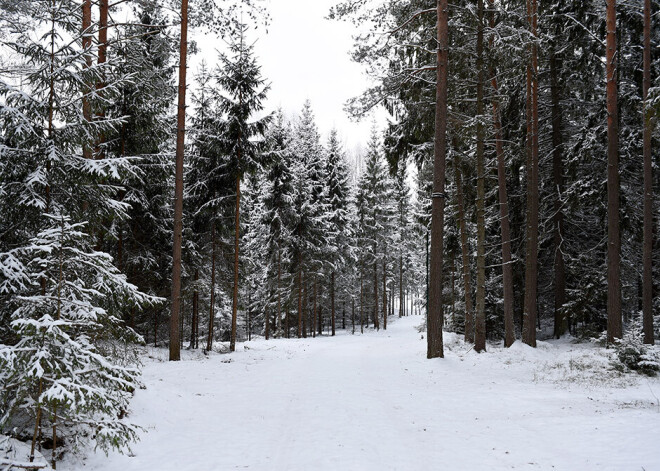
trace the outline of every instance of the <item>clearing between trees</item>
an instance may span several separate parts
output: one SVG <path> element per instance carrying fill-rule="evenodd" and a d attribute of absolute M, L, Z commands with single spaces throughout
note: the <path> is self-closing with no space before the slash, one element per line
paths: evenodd
<path fill-rule="evenodd" d="M 392 320 L 386 331 L 353 334 L 341 332 L 335 338 L 258 340 L 237 345 L 237 352 L 227 355 L 183 351 L 183 362 L 167 362 L 166 350 L 152 350 L 145 365 L 143 378 L 146 388 L 137 392 L 132 403 L 131 420 L 145 429 L 140 442 L 132 446 L 133 456 L 98 453 L 79 463 L 66 458 L 58 469 L 121 470 L 306 470 L 498 470 L 503 469 L 566 470 L 660 470 L 660 401 L 660 379 L 619 373 L 609 367 L 609 352 L 589 344 L 574 344 L 566 340 L 540 343 L 536 350 L 517 342 L 508 350 L 490 344 L 486 354 L 477 354 L 454 334 L 446 333 L 446 359 L 430 361 L 426 360 L 426 340 L 417 328 L 424 318 L 413 316 Z"/>

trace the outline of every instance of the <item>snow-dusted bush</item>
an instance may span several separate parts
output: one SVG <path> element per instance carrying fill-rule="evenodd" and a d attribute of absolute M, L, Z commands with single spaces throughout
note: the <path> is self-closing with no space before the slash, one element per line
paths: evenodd
<path fill-rule="evenodd" d="M 660 370 L 660 350 L 657 346 L 645 345 L 643 342 L 643 333 L 640 324 L 634 321 L 624 335 L 622 339 L 616 341 L 615 346 L 618 361 L 620 365 L 631 370 L 638 371 L 645 374 L 655 376 Z"/>
<path fill-rule="evenodd" d="M 133 354 L 118 356 L 112 353 L 118 350 L 131 352 L 140 338 L 120 320 L 120 311 L 126 307 L 150 304 L 159 301 L 141 293 L 114 267 L 110 255 L 92 250 L 90 235 L 84 232 L 84 224 L 73 224 L 65 217 L 49 216 L 49 227 L 33 238 L 27 246 L 15 250 L 12 254 L 13 276 L 0 282 L 9 299 L 15 342 L 0 347 L 0 432 L 16 436 L 31 437 L 33 451 L 35 442 L 49 439 L 54 445 L 52 460 L 57 460 L 58 448 L 64 441 L 71 450 L 90 439 L 106 452 L 112 448 L 120 450 L 136 439 L 138 428 L 125 420 L 130 397 L 139 384 L 139 368 L 128 360 Z"/>

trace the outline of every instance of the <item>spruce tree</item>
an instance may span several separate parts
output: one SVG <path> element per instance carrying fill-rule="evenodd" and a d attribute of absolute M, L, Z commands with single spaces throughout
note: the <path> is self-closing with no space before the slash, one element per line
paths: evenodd
<path fill-rule="evenodd" d="M 254 114 L 263 110 L 263 105 L 268 89 L 262 76 L 254 54 L 254 46 L 246 43 L 247 25 L 239 25 L 236 38 L 229 44 L 229 53 L 220 55 L 218 82 L 224 92 L 220 100 L 219 109 L 224 118 L 221 136 L 223 150 L 228 159 L 225 168 L 226 172 L 233 177 L 235 189 L 234 246 L 233 252 L 234 264 L 230 350 L 235 351 L 238 306 L 239 278 L 240 212 L 241 181 L 244 174 L 253 172 L 261 165 L 259 147 L 254 138 L 264 135 L 270 117 L 253 120 Z"/>

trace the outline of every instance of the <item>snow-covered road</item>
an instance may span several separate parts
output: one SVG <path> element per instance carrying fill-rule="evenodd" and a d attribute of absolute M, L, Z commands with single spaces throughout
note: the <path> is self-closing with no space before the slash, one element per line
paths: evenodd
<path fill-rule="evenodd" d="M 654 396 L 660 396 L 660 381 L 631 377 L 607 378 L 589 370 L 600 358 L 591 347 L 565 343 L 543 344 L 536 351 L 519 344 L 507 350 L 495 348 L 479 356 L 448 333 L 446 359 L 426 360 L 426 343 L 415 327 L 423 321 L 418 316 L 391 320 L 388 330 L 354 335 L 342 332 L 333 338 L 254 341 L 239 345 L 236 354 L 204 356 L 187 352 L 185 361 L 176 363 L 154 360 L 145 364 L 144 379 L 147 389 L 136 393 L 131 419 L 148 430 L 133 448 L 134 456 L 96 454 L 81 462 L 65 461 L 60 468 L 124 471 L 219 471 L 239 469 L 279 471 L 309 470 L 495 470 L 514 469 L 587 471 L 660 470 L 660 406 Z"/>

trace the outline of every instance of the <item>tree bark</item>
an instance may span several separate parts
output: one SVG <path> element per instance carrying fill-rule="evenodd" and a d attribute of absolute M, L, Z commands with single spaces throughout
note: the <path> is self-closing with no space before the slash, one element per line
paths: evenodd
<path fill-rule="evenodd" d="M 651 84 L 651 0 L 644 0 L 644 69 L 643 73 L 644 117 L 643 153 L 644 161 L 644 224 L 643 247 L 643 277 L 642 300 L 643 321 L 644 343 L 654 345 L 653 305 L 652 253 L 653 245 L 653 183 L 652 154 L 653 112 L 649 104 L 648 95 Z"/>
<path fill-rule="evenodd" d="M 308 315 L 309 315 L 308 311 L 309 289 L 307 277 L 306 276 L 303 285 L 303 305 L 302 328 L 302 337 L 307 339 L 307 327 Z"/>
<path fill-rule="evenodd" d="M 554 234 L 553 238 L 554 252 L 554 337 L 559 338 L 565 334 L 568 323 L 563 308 L 566 298 L 565 264 L 562 250 L 563 232 L 562 196 L 563 192 L 563 149 L 561 95 L 559 79 L 559 65 L 554 46 L 550 56 L 551 99 L 552 105 L 552 132 L 553 154 L 553 180 L 555 197 L 553 223 Z"/>
<path fill-rule="evenodd" d="M 211 243 L 212 247 L 211 268 L 211 288 L 210 297 L 209 322 L 206 351 L 212 351 L 213 342 L 214 324 L 215 294 L 216 262 L 216 248 L 215 221 L 213 221 L 211 231 Z"/>
<path fill-rule="evenodd" d="M 98 48 L 98 64 L 101 65 L 107 63 L 108 34 L 109 0 L 99 0 L 99 24 L 98 39 L 99 43 Z M 101 78 L 96 85 L 98 95 L 102 98 L 104 94 L 102 90 L 106 87 L 105 70 L 101 70 Z M 99 136 L 96 153 L 98 158 L 102 158 L 104 154 L 103 145 L 105 141 L 105 136 L 101 133 Z M 105 108 L 101 103 L 98 110 L 98 118 L 105 119 Z"/>
<path fill-rule="evenodd" d="M 527 225 L 526 248 L 525 284 L 525 293 L 522 336 L 524 343 L 536 348 L 537 295 L 538 273 L 538 131 L 538 85 L 537 28 L 537 0 L 527 0 L 528 20 L 532 38 L 529 46 L 530 56 L 527 71 L 527 141 L 528 145 L 527 168 Z"/>
<path fill-rule="evenodd" d="M 298 257 L 298 334 L 298 338 L 301 338 L 303 334 L 303 309 L 302 300 L 303 296 L 302 273 L 302 252 L 299 252 Z M 300 237 L 300 228 L 298 232 Z"/>
<path fill-rule="evenodd" d="M 181 299 L 181 264 L 183 217 L 183 175 L 185 132 L 186 92 L 187 42 L 188 10 L 188 0 L 182 0 L 181 7 L 181 23 L 180 56 L 178 98 L 177 130 L 175 176 L 174 215 L 173 256 L 172 289 L 172 305 L 170 323 L 170 344 L 169 361 L 180 361 L 179 335 L 180 336 L 178 319 Z"/>
<path fill-rule="evenodd" d="M 331 335 L 335 337 L 335 273 L 334 270 L 331 274 Z"/>
<path fill-rule="evenodd" d="M 240 222 L 240 199 L 241 195 L 240 182 L 241 178 L 239 173 L 236 174 L 236 193 L 235 216 L 235 229 L 234 252 L 234 281 L 233 290 L 232 313 L 230 348 L 231 352 L 235 351 L 236 338 L 237 334 L 237 321 L 238 299 L 239 265 Z M 240 149 L 239 151 L 238 160 L 241 161 Z"/>
<path fill-rule="evenodd" d="M 198 291 L 197 284 L 199 277 L 199 271 L 197 268 L 195 271 L 195 279 L 194 277 L 195 284 L 193 293 L 192 308 L 191 328 L 190 349 L 194 349 L 197 348 L 198 319 Z"/>
<path fill-rule="evenodd" d="M 92 46 L 92 4 L 91 0 L 83 0 L 82 7 L 82 46 L 84 53 L 85 60 L 84 69 L 87 70 L 91 69 L 93 62 L 91 50 Z M 87 123 L 92 123 L 92 107 L 89 96 L 94 85 L 86 82 L 83 94 L 82 101 L 83 120 Z M 92 159 L 92 147 L 86 138 L 82 146 L 83 157 L 87 159 Z"/>
<path fill-rule="evenodd" d="M 383 263 L 383 275 L 382 273 L 383 279 L 383 329 L 386 330 L 387 328 L 388 306 L 387 297 L 387 283 L 386 266 L 386 262 L 384 258 Z"/>
<path fill-rule="evenodd" d="M 403 317 L 403 258 L 402 254 L 400 254 L 399 259 L 399 318 Z"/>
<path fill-rule="evenodd" d="M 378 286 L 377 263 L 377 261 L 374 261 L 374 296 L 373 319 L 374 327 L 378 330 L 380 329 L 379 314 Z"/>
<path fill-rule="evenodd" d="M 361 268 L 360 281 L 360 328 L 362 335 L 364 332 L 364 281 L 362 273 L 362 269 Z"/>
<path fill-rule="evenodd" d="M 434 146 L 434 170 L 432 204 L 430 281 L 429 292 L 429 305 L 427 323 L 427 359 L 444 357 L 442 330 L 443 320 L 442 286 L 444 223 L 446 146 L 447 104 L 448 50 L 449 49 L 448 0 L 437 0 L 437 71 L 436 96 Z"/>
<path fill-rule="evenodd" d="M 606 0 L 607 17 L 606 66 L 607 79 L 606 98 L 608 118 L 608 172 L 607 179 L 608 201 L 608 248 L 607 271 L 608 290 L 607 299 L 607 335 L 608 343 L 613 343 L 615 339 L 622 337 L 621 288 L 620 271 L 620 255 L 621 247 L 619 221 L 619 197 L 620 193 L 618 143 L 618 105 L 617 101 L 616 20 L 616 0 Z"/>
<path fill-rule="evenodd" d="M 281 260 L 281 252 L 279 242 L 278 245 L 278 269 L 277 292 L 277 334 L 280 338 L 282 335 L 282 320 L 281 297 L 281 281 L 282 277 Z"/>
<path fill-rule="evenodd" d="M 510 347 L 515 341 L 514 316 L 514 305 L 513 274 L 510 224 L 507 186 L 506 167 L 503 142 L 502 127 L 499 108 L 499 100 L 495 97 L 492 101 L 498 178 L 498 194 L 500 210 L 502 249 L 503 295 L 503 305 L 505 329 L 505 347 Z M 495 66 L 491 70 L 491 84 L 496 97 L 499 90 Z M 495 28 L 495 9 L 494 0 L 489 0 L 491 12 L 490 19 L 491 30 Z M 491 50 L 494 46 L 494 37 L 492 34 L 489 41 Z"/>
<path fill-rule="evenodd" d="M 464 337 L 466 342 L 470 343 L 474 343 L 474 335 L 475 325 L 474 312 L 471 293 L 471 287 L 468 237 L 465 217 L 463 187 L 462 182 L 462 173 L 458 153 L 456 153 L 454 160 L 455 173 L 457 190 L 457 200 L 459 227 L 461 243 L 462 263 L 462 267 L 465 301 L 465 330 Z"/>
<path fill-rule="evenodd" d="M 352 301 L 351 322 L 352 324 L 352 334 L 356 333 L 355 332 L 355 300 L 353 296 Z"/>
<path fill-rule="evenodd" d="M 483 22 L 484 10 L 483 0 L 477 0 L 477 7 L 477 57 L 476 61 L 477 75 L 477 127 L 476 131 L 477 143 L 476 153 L 477 167 L 477 262 L 475 330 L 475 351 L 478 353 L 486 350 L 485 301 L 485 199 L 485 134 L 483 122 L 484 106 L 484 88 L 483 59 L 484 37 L 484 26 Z"/>
<path fill-rule="evenodd" d="M 313 317 L 312 326 L 312 336 L 314 339 L 318 328 L 319 335 L 322 334 L 322 326 L 320 321 L 319 323 L 317 304 L 317 282 L 316 277 L 314 277 L 313 288 L 313 311 L 312 313 Z"/>

